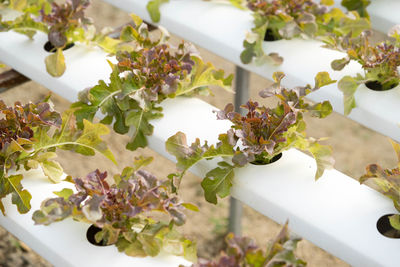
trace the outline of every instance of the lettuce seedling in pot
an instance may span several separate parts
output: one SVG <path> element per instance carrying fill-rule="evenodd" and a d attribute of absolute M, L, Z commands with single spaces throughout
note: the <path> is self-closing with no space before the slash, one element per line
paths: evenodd
<path fill-rule="evenodd" d="M 338 49 L 347 52 L 347 56 L 341 59 L 337 59 L 330 64 L 334 70 L 342 70 L 349 62 L 353 60 L 357 62 L 362 66 L 364 73 L 360 73 L 355 76 L 344 76 L 338 83 L 338 87 L 343 93 L 344 112 L 347 116 L 356 106 L 355 92 L 362 84 L 371 89 L 377 91 L 384 91 L 392 89 L 398 85 L 400 81 L 400 75 L 398 68 L 400 65 L 400 43 L 399 26 L 396 26 L 388 33 L 393 39 L 375 44 L 371 44 L 370 39 L 371 32 L 367 31 L 355 38 L 351 38 L 348 36 L 339 39 L 334 46 Z"/>
<path fill-rule="evenodd" d="M 253 12 L 254 22 L 254 28 L 248 34 L 244 43 L 245 50 L 241 53 L 241 59 L 243 63 L 251 63 L 254 58 L 256 64 L 267 62 L 271 62 L 275 64 L 281 64 L 283 59 L 275 53 L 265 55 L 263 48 L 263 41 L 271 41 L 283 39 L 292 39 L 298 37 L 306 39 L 312 38 L 319 39 L 333 38 L 335 36 L 342 36 L 351 32 L 356 36 L 361 30 L 365 30 L 370 28 L 368 20 L 359 16 L 355 11 L 350 14 L 346 14 L 337 8 L 331 8 L 333 1 L 328 0 L 319 2 L 312 0 L 270 0 L 247 0 L 247 7 Z"/>
<path fill-rule="evenodd" d="M 147 27 L 142 23 L 136 28 L 130 27 L 123 31 L 123 36 L 127 39 L 131 38 L 136 40 L 137 46 L 129 51 L 121 51 L 117 53 L 117 64 L 111 64 L 112 70 L 109 84 L 102 80 L 95 87 L 82 91 L 79 96 L 79 102 L 73 104 L 80 126 L 83 119 L 93 120 L 95 114 L 99 111 L 104 114 L 103 123 L 112 124 L 115 131 L 120 134 L 129 134 L 131 138 L 126 147 L 131 150 L 147 146 L 147 136 L 152 135 L 153 127 L 149 121 L 162 117 L 162 109 L 159 104 L 167 98 L 174 98 L 178 96 L 209 95 L 210 91 L 209 86 L 217 86 L 231 92 L 232 75 L 225 77 L 224 71 L 215 69 L 212 64 L 203 62 L 192 45 L 188 43 L 181 43 L 176 49 L 161 41 L 152 42 L 148 36 Z"/>
<path fill-rule="evenodd" d="M 243 63 L 248 64 L 255 60 L 256 64 L 261 64 L 268 62 L 275 64 L 281 64 L 284 60 L 276 53 L 271 53 L 267 56 L 263 49 L 263 42 L 284 39 L 291 39 L 295 37 L 306 36 L 314 36 L 318 29 L 316 17 L 327 12 L 328 8 L 311 0 L 294 1 L 292 0 L 274 0 L 270 1 L 264 0 L 247 0 L 247 8 L 253 12 L 254 26 L 246 37 L 243 44 L 245 49 L 241 54 L 241 59 Z"/>
<path fill-rule="evenodd" d="M 155 176 L 141 168 L 151 162 L 152 158 L 142 158 L 136 158 L 133 167 L 125 167 L 121 174 L 115 175 L 112 184 L 107 179 L 107 172 L 102 173 L 98 170 L 90 173 L 84 178 L 74 178 L 68 177 L 67 180 L 75 184 L 76 190 L 66 189 L 55 193 L 58 197 L 48 199 L 42 202 L 41 209 L 34 212 L 33 219 L 37 225 L 48 225 L 71 217 L 76 221 L 91 224 L 99 228 L 94 237 L 95 244 L 110 245 L 115 245 L 119 251 L 131 256 L 137 257 L 156 256 L 162 251 L 184 257 L 192 262 L 196 262 L 196 244 L 185 237 L 177 231 L 176 227 L 184 224 L 187 216 L 182 212 L 188 209 L 198 211 L 197 207 L 189 203 L 184 203 L 175 195 L 169 192 L 169 181 L 158 180 Z"/>
<path fill-rule="evenodd" d="M 61 118 L 60 114 L 53 110 L 51 102 L 47 98 L 45 101 L 36 104 L 30 103 L 23 105 L 19 102 L 16 102 L 13 107 L 9 107 L 0 99 L 0 208 L 4 215 L 6 211 L 2 201 L 7 195 L 12 195 L 12 203 L 16 205 L 20 213 L 26 213 L 31 209 L 30 201 L 32 197 L 28 190 L 24 189 L 21 182 L 24 177 L 20 170 L 22 169 L 27 170 L 41 168 L 44 174 L 48 177 L 51 182 L 59 182 L 63 174 L 63 170 L 60 164 L 53 159 L 58 155 L 55 152 L 57 148 L 76 152 L 85 155 L 93 155 L 97 152 L 104 155 L 115 163 L 114 157 L 100 136 L 108 134 L 109 130 L 105 125 L 99 124 L 94 124 L 88 121 L 84 120 L 84 126 L 82 130 L 77 129 L 75 125 L 75 118 L 72 111 L 65 112 Z"/>
<path fill-rule="evenodd" d="M 235 168 L 242 167 L 249 163 L 260 164 L 267 164 L 275 160 L 280 153 L 291 148 L 297 148 L 311 153 L 317 161 L 317 168 L 315 179 L 320 178 L 325 169 L 333 165 L 330 147 L 321 145 L 315 138 L 307 138 L 305 132 L 306 125 L 303 119 L 303 114 L 309 112 L 313 117 L 324 118 L 332 112 L 332 107 L 328 101 L 314 104 L 304 102 L 304 96 L 324 86 L 334 82 L 325 71 L 317 74 L 314 88 L 309 85 L 289 90 L 280 85 L 284 74 L 280 72 L 273 74 L 275 83 L 271 87 L 259 93 L 263 97 L 278 97 L 279 103 L 273 108 L 261 106 L 256 102 L 250 101 L 241 107 L 247 110 L 245 117 L 235 111 L 232 104 L 228 104 L 223 111 L 217 111 L 217 118 L 223 120 L 229 120 L 233 123 L 230 130 L 226 133 L 219 135 L 219 142 L 215 145 L 209 145 L 206 141 L 202 146 L 199 139 L 190 145 L 187 144 L 185 133 L 179 132 L 166 141 L 166 148 L 168 152 L 176 157 L 178 172 L 168 175 L 173 181 L 174 191 L 178 188 L 182 178 L 187 170 L 201 160 L 222 157 L 231 160 L 218 162 L 218 167 L 211 170 L 207 173 L 201 184 L 204 190 L 206 200 L 212 203 L 217 203 L 217 196 L 224 197 L 229 196 L 233 181 Z"/>

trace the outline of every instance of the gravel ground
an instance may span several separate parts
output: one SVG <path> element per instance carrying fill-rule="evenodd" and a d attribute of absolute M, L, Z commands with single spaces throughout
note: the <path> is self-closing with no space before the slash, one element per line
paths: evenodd
<path fill-rule="evenodd" d="M 330 138 L 325 142 L 333 147 L 336 164 L 336 169 L 352 177 L 359 177 L 364 171 L 365 166 L 370 163 L 376 162 L 386 166 L 394 166 L 396 159 L 389 143 L 385 137 L 355 123 L 337 114 L 333 114 L 324 120 L 314 120 L 307 118 L 309 136 Z M 223 243 L 223 235 L 226 230 L 226 226 L 229 202 L 227 199 L 220 202 L 217 206 L 211 205 L 204 201 L 199 178 L 189 174 L 183 183 L 182 196 L 186 201 L 194 202 L 202 212 L 189 214 L 187 224 L 183 227 L 186 234 L 190 237 L 198 240 L 199 256 L 208 257 L 217 254 Z M 175 169 L 174 164 L 148 149 L 142 149 L 133 153 L 125 150 L 123 144 L 126 138 L 112 134 L 108 137 L 109 145 L 120 163 L 119 167 L 112 165 L 101 157 L 88 158 L 65 152 L 59 153 L 59 159 L 66 172 L 74 176 L 82 176 L 95 169 L 99 166 L 113 174 L 119 171 L 125 166 L 130 164 L 135 155 L 155 156 L 155 161 L 147 168 L 160 177 L 164 177 Z M 52 266 L 39 257 L 29 248 L 2 229 L 0 229 L 0 266 Z M 243 220 L 243 233 L 254 238 L 263 245 L 279 231 L 279 225 L 245 205 Z M 308 262 L 308 266 L 315 267 L 345 266 L 349 265 L 305 240 L 300 243 L 296 254 Z M 118 26 L 130 20 L 128 15 L 99 1 L 94 0 L 90 15 L 103 26 Z M 33 82 L 29 82 L 8 92 L 1 94 L 0 98 L 10 104 L 17 100 L 24 102 L 31 100 L 36 101 L 47 95 L 48 90 Z M 229 73 L 234 72 L 234 65 L 210 53 L 203 49 L 199 49 L 204 60 L 213 62 L 216 67 L 225 69 Z M 250 90 L 252 98 L 266 103 L 257 97 L 258 91 L 266 87 L 270 82 L 252 73 Z M 227 102 L 231 102 L 234 97 L 230 94 L 217 90 L 214 97 L 202 98 L 219 108 L 223 108 Z M 53 101 L 59 112 L 68 108 L 69 102 L 53 94 Z M 173 36 L 173 42 L 178 42 L 179 38 Z"/>

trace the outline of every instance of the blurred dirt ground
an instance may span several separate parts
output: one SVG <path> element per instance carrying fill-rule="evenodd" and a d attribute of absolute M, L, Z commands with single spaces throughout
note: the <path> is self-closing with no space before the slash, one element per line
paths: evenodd
<path fill-rule="evenodd" d="M 336 169 L 352 177 L 359 177 L 364 171 L 365 166 L 370 163 L 376 162 L 388 167 L 396 164 L 396 159 L 387 138 L 355 123 L 335 113 L 323 120 L 307 118 L 308 134 L 314 137 L 329 137 L 326 143 L 332 146 L 336 163 Z M 215 206 L 205 202 L 200 185 L 200 178 L 188 174 L 183 183 L 182 196 L 185 201 L 192 202 L 200 208 L 201 212 L 188 214 L 188 221 L 183 228 L 186 235 L 198 241 L 198 254 L 202 257 L 208 257 L 216 255 L 223 245 L 223 236 L 226 230 L 229 201 L 225 199 Z M 89 158 L 66 152 L 59 152 L 59 159 L 66 172 L 73 176 L 83 176 L 101 166 L 101 170 L 106 170 L 111 174 L 115 174 L 131 163 L 135 155 L 153 156 L 156 160 L 147 168 L 162 179 L 175 170 L 175 165 L 149 149 L 142 149 L 133 153 L 125 150 L 124 145 L 127 137 L 112 134 L 107 137 L 110 147 L 116 156 L 119 163 L 118 167 L 113 165 L 101 156 L 97 156 Z M 35 254 L 32 250 L 9 234 L 4 229 L 0 229 L 0 266 L 8 267 L 31 266 L 52 266 Z M 279 231 L 279 225 L 245 205 L 243 219 L 243 233 L 256 239 L 260 245 L 264 244 Z M 296 254 L 308 262 L 309 267 L 349 266 L 347 264 L 305 240 L 300 243 Z M 129 15 L 98 0 L 94 0 L 90 12 L 99 27 L 110 26 L 118 26 L 129 21 Z M 33 82 L 30 82 L 0 95 L 0 98 L 5 100 L 8 105 L 17 100 L 23 102 L 40 100 L 50 92 L 45 88 Z M 216 67 L 225 69 L 227 73 L 234 73 L 234 65 L 203 49 L 199 49 L 205 61 L 213 62 Z M 220 90 L 214 90 L 215 97 L 202 98 L 220 109 L 233 100 L 233 95 L 227 93 Z M 270 82 L 252 73 L 251 78 L 251 98 L 266 103 L 257 96 L 258 91 L 266 87 Z M 62 111 L 68 108 L 69 103 L 60 97 L 53 94 L 52 99 L 58 111 Z M 179 38 L 173 36 L 173 42 L 178 42 Z"/>

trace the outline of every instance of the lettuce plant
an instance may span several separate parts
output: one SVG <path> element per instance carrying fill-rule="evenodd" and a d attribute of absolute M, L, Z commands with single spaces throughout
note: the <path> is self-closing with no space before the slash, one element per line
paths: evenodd
<path fill-rule="evenodd" d="M 220 252 L 220 254 L 217 259 L 211 260 L 199 259 L 199 263 L 191 265 L 194 267 L 221 267 L 244 266 L 249 266 L 266 267 L 270 266 L 291 267 L 302 267 L 307 265 L 303 260 L 297 258 L 294 252 L 298 243 L 301 239 L 294 236 L 290 236 L 287 225 L 286 223 L 278 234 L 273 240 L 269 241 L 265 249 L 262 248 L 257 245 L 254 240 L 248 237 L 238 237 L 231 233 L 227 235 L 225 239 L 226 243 L 226 249 Z"/>
<path fill-rule="evenodd" d="M 115 131 L 120 134 L 130 133 L 131 139 L 126 148 L 132 150 L 147 146 L 147 136 L 151 135 L 154 127 L 150 124 L 151 120 L 162 117 L 162 108 L 158 105 L 166 99 L 181 96 L 189 96 L 197 94 L 209 94 L 208 86 L 215 85 L 230 91 L 232 75 L 225 78 L 224 71 L 215 69 L 210 63 L 204 63 L 192 46 L 186 43 L 182 43 L 175 49 L 164 43 L 154 44 L 150 42 L 146 28 L 139 26 L 140 31 L 137 31 L 132 27 L 124 32 L 125 38 L 131 33 L 132 38 L 136 38 L 139 47 L 130 52 L 126 51 L 117 53 L 118 63 L 112 65 L 112 72 L 109 83 L 102 81 L 94 87 L 80 93 L 78 102 L 73 104 L 80 126 L 83 119 L 92 120 L 99 109 L 105 116 L 102 122 L 108 124 L 112 124 Z"/>
<path fill-rule="evenodd" d="M 400 145 L 392 141 L 392 145 L 396 153 L 399 162 L 397 167 L 393 169 L 385 169 L 380 166 L 376 164 L 371 164 L 366 167 L 366 174 L 362 176 L 359 180 L 361 184 L 370 179 L 371 178 L 378 187 L 380 192 L 392 200 L 395 208 L 400 213 Z M 400 232 L 400 214 L 395 214 L 389 217 L 389 220 L 392 227 Z"/>
<path fill-rule="evenodd" d="M 62 117 L 52 109 L 51 103 L 47 101 L 35 104 L 29 103 L 23 106 L 20 102 L 16 102 L 13 107 L 8 107 L 4 102 L 0 100 L 0 142 L 0 208 L 4 215 L 5 209 L 1 200 L 8 195 L 12 195 L 12 203 L 16 205 L 20 213 L 27 213 L 31 208 L 30 203 L 31 195 L 22 185 L 23 174 L 16 172 L 22 168 L 26 170 L 40 167 L 51 182 L 59 182 L 63 172 L 62 168 L 58 162 L 53 159 L 56 157 L 56 148 L 73 151 L 85 155 L 93 155 L 97 152 L 101 153 L 114 162 L 116 162 L 112 154 L 100 137 L 110 132 L 107 127 L 100 124 L 93 124 L 88 121 L 84 121 L 84 126 L 82 130 L 76 128 L 72 111 L 67 111 Z"/>
<path fill-rule="evenodd" d="M 339 81 L 338 86 L 343 93 L 344 97 L 343 101 L 345 109 L 344 110 L 345 115 L 350 114 L 351 110 L 356 107 L 356 103 L 354 95 L 360 84 L 364 84 L 371 89 L 381 91 L 388 90 L 398 85 L 400 81 L 400 75 L 398 71 L 400 64 L 400 36 L 397 28 L 393 28 L 389 35 L 395 39 L 389 40 L 374 45 L 370 43 L 369 38 L 371 33 L 367 31 L 355 38 L 349 38 L 349 36 L 340 39 L 335 46 L 339 49 L 347 52 L 347 57 L 333 61 L 331 65 L 334 70 L 342 70 L 349 62 L 353 60 L 359 63 L 364 70 L 364 74 L 358 74 L 354 77 L 350 76 L 345 76 Z"/>
<path fill-rule="evenodd" d="M 327 7 L 316 3 L 312 0 L 275 0 L 271 1 L 261 0 L 247 0 L 247 7 L 253 12 L 254 22 L 254 28 L 252 28 L 252 32 L 248 34 L 244 43 L 244 50 L 241 55 L 241 59 L 243 63 L 250 63 L 255 58 L 257 63 L 261 63 L 272 58 L 265 55 L 263 49 L 263 44 L 266 34 L 270 34 L 273 39 L 291 39 L 302 34 L 309 36 L 314 36 L 318 29 L 316 21 L 316 16 L 321 16 L 328 11 Z M 280 64 L 283 60 L 275 56 L 273 58 L 276 64 Z"/>
<path fill-rule="evenodd" d="M 65 59 L 63 54 L 63 50 L 69 47 L 72 43 L 79 42 L 99 46 L 107 52 L 114 52 L 119 41 L 109 37 L 105 33 L 96 33 L 95 27 L 92 23 L 91 19 L 85 16 L 85 9 L 90 5 L 90 0 L 67 0 L 62 4 L 49 0 L 42 0 L 38 1 L 11 1 L 5 6 L 24 12 L 13 21 L 2 21 L 0 25 L 0 31 L 7 31 L 12 30 L 26 35 L 31 39 L 39 31 L 46 33 L 49 41 L 53 47 L 52 52 L 45 60 L 47 72 L 54 77 L 60 77 L 66 70 Z"/>
<path fill-rule="evenodd" d="M 152 158 L 141 158 L 136 160 L 133 167 L 126 167 L 121 174 L 115 175 L 112 185 L 107 182 L 107 172 L 102 173 L 98 170 L 88 174 L 85 178 L 66 178 L 75 184 L 76 192 L 71 189 L 65 189 L 55 193 L 58 197 L 45 200 L 42 204 L 40 210 L 34 212 L 33 217 L 35 224 L 46 225 L 71 217 L 77 221 L 93 224 L 102 230 L 95 235 L 96 242 L 106 245 L 115 245 L 119 251 L 131 256 L 141 257 L 158 255 L 162 251 L 185 257 L 187 260 L 196 261 L 196 244 L 182 236 L 175 228 L 184 224 L 187 216 L 182 212 L 188 208 L 194 210 L 198 209 L 191 204 L 182 202 L 179 198 L 168 191 L 168 181 L 160 181 L 152 174 L 139 168 L 151 162 Z M 153 217 L 157 214 L 163 214 L 165 219 L 158 221 Z"/>
<path fill-rule="evenodd" d="M 263 50 L 263 42 L 267 35 L 273 40 L 286 39 L 291 39 L 297 37 L 308 38 L 312 38 L 324 40 L 328 36 L 342 36 L 350 33 L 356 37 L 361 30 L 370 29 L 369 20 L 362 18 L 354 12 L 350 15 L 343 13 L 339 8 L 330 8 L 334 1 L 324 0 L 319 3 L 313 0 L 273 0 L 269 1 L 265 0 L 247 0 L 247 7 L 253 11 L 254 25 L 252 32 L 248 34 L 244 43 L 245 50 L 242 52 L 241 57 L 243 63 L 250 63 L 254 58 L 256 63 L 261 63 L 273 60 L 272 62 L 278 64 L 282 62 L 281 58 L 275 54 L 266 56 Z"/>
<path fill-rule="evenodd" d="M 292 148 L 296 148 L 310 152 L 316 160 L 318 166 L 315 176 L 316 180 L 323 174 L 324 169 L 332 166 L 331 149 L 318 143 L 315 139 L 306 137 L 305 132 L 306 126 L 302 115 L 308 111 L 314 117 L 324 118 L 332 112 L 332 107 L 328 101 L 311 105 L 307 103 L 303 99 L 305 95 L 333 82 L 325 71 L 316 76 L 314 89 L 309 85 L 289 90 L 281 86 L 281 81 L 285 74 L 277 72 L 273 77 L 275 81 L 271 88 L 259 92 L 262 97 L 276 96 L 280 101 L 275 108 L 260 107 L 257 102 L 248 101 L 242 108 L 247 109 L 247 114 L 243 116 L 233 111 L 233 104 L 228 104 L 223 111 L 217 112 L 217 119 L 230 120 L 233 124 L 230 130 L 226 133 L 219 135 L 219 143 L 210 146 L 206 141 L 202 146 L 199 139 L 190 145 L 187 144 L 185 133 L 179 132 L 166 141 L 166 148 L 168 152 L 176 157 L 178 172 L 168 175 L 173 181 L 174 191 L 178 187 L 182 178 L 187 170 L 201 160 L 222 157 L 231 159 L 230 163 L 224 160 L 218 163 L 218 167 L 211 170 L 207 173 L 201 184 L 204 191 L 206 200 L 212 203 L 217 204 L 217 196 L 224 197 L 229 195 L 234 176 L 234 168 L 242 167 L 249 163 L 260 164 L 268 164 L 283 151 Z"/>

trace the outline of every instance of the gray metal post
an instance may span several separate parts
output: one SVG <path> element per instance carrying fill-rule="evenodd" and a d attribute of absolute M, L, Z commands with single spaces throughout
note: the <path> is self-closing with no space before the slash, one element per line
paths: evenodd
<path fill-rule="evenodd" d="M 248 101 L 249 97 L 249 83 L 250 73 L 246 70 L 236 65 L 235 75 L 236 73 L 235 84 L 235 99 L 234 103 L 235 107 L 235 111 L 238 112 L 243 113 L 243 111 L 240 111 L 240 106 Z M 230 199 L 230 209 L 228 230 L 236 235 L 241 235 L 241 227 L 242 209 L 242 205 L 240 201 L 232 197 Z"/>

